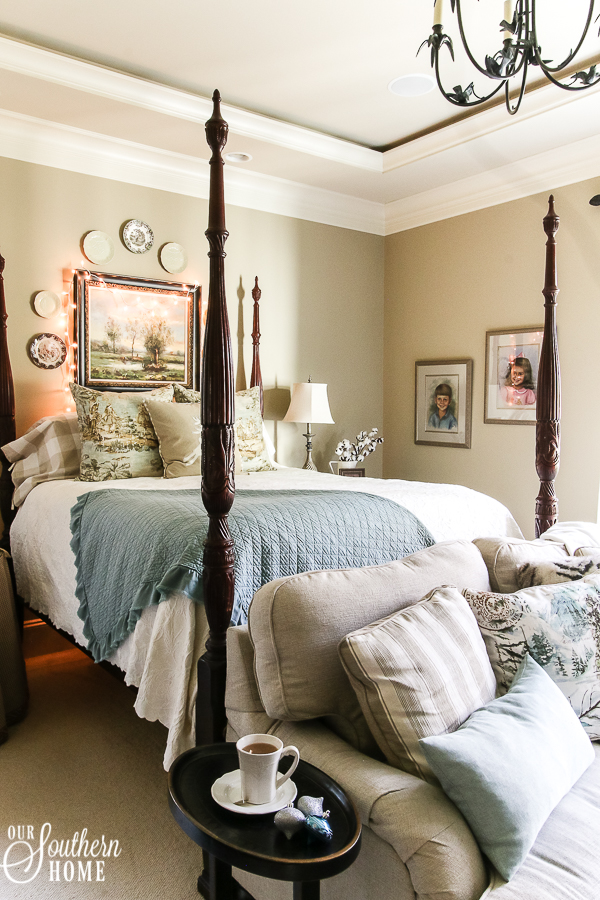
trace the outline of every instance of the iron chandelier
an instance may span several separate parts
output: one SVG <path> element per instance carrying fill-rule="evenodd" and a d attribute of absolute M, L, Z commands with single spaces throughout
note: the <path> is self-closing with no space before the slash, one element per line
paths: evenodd
<path fill-rule="evenodd" d="M 553 65 L 553 60 L 543 58 L 537 31 L 536 0 L 505 0 L 504 5 L 504 18 L 500 23 L 500 30 L 504 32 L 501 48 L 492 55 L 486 55 L 484 65 L 479 63 L 470 49 L 465 34 L 460 0 L 450 0 L 451 12 L 456 13 L 461 40 L 468 58 L 478 72 L 497 83 L 487 95 L 481 97 L 476 93 L 473 81 L 464 89 L 460 84 L 447 91 L 442 84 L 439 69 L 439 55 L 442 48 L 446 45 L 454 62 L 454 49 L 452 39 L 444 33 L 442 20 L 443 0 L 435 0 L 433 29 L 429 38 L 420 45 L 418 53 L 424 45 L 431 49 L 431 62 L 440 91 L 449 102 L 460 107 L 472 107 L 488 101 L 504 87 L 506 106 L 509 113 L 514 114 L 518 111 L 525 91 L 529 66 L 536 66 L 550 82 L 567 91 L 582 91 L 600 82 L 600 63 L 582 71 L 564 71 L 572 68 L 576 57 L 588 33 L 593 18 L 594 0 L 590 0 L 585 27 L 578 43 L 558 65 Z M 510 94 L 513 82 L 520 86 L 516 102 L 511 103 Z"/>

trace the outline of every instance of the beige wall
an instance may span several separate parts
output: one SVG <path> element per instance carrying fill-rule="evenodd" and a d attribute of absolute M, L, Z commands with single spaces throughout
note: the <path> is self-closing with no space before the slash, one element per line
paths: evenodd
<path fill-rule="evenodd" d="M 238 389 L 249 383 L 251 367 L 252 288 L 257 274 L 263 293 L 261 305 L 261 358 L 267 405 L 265 419 L 277 443 L 281 462 L 300 466 L 304 460 L 304 426 L 278 423 L 287 409 L 291 383 L 308 379 L 328 382 L 331 408 L 336 424 L 316 426 L 315 462 L 324 471 L 339 439 L 353 436 L 362 428 L 382 425 L 383 238 L 235 207 L 227 209 L 226 281 Z M 0 158 L 2 201 L 0 208 L 0 250 L 6 259 L 5 280 L 8 312 L 9 341 L 16 391 L 18 434 L 39 418 L 65 407 L 62 370 L 42 371 L 30 362 L 25 351 L 30 338 L 39 331 L 64 332 L 60 321 L 39 318 L 32 309 L 34 293 L 44 289 L 60 292 L 63 288 L 63 269 L 82 267 L 80 241 L 87 231 L 97 229 L 109 233 L 115 244 L 115 257 L 105 269 L 112 273 L 171 279 L 159 266 L 156 250 L 167 241 L 177 241 L 188 249 L 189 265 L 179 280 L 198 281 L 208 292 L 208 246 L 204 235 L 207 219 L 207 203 L 193 198 Z M 120 228 L 128 218 L 141 218 L 154 230 L 155 246 L 146 254 L 134 257 L 119 241 Z M 380 452 L 369 460 L 369 474 L 381 474 L 382 457 Z"/>
<path fill-rule="evenodd" d="M 535 430 L 534 426 L 484 424 L 485 331 L 542 324 L 545 238 L 542 226 L 548 194 L 535 196 L 387 237 L 385 264 L 384 417 L 384 476 L 428 481 L 460 483 L 495 496 L 510 508 L 527 537 L 532 537 L 537 480 L 534 465 Z M 594 402 L 600 380 L 600 209 L 589 207 L 588 199 L 600 189 L 596 180 L 557 189 L 555 193 L 556 209 L 562 220 L 558 233 L 558 327 L 563 395 L 561 470 L 556 483 L 561 519 L 596 521 L 600 470 L 600 420 Z M 414 361 L 457 358 L 473 357 L 472 449 L 428 447 L 414 444 Z"/>

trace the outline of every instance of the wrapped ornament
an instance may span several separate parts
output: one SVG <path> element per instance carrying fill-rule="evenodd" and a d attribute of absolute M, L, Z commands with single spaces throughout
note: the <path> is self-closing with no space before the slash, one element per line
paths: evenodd
<path fill-rule="evenodd" d="M 311 838 L 325 842 L 332 840 L 333 835 L 332 829 L 326 819 L 330 812 L 326 812 L 322 816 L 310 815 L 305 819 L 304 826 L 308 831 Z"/>

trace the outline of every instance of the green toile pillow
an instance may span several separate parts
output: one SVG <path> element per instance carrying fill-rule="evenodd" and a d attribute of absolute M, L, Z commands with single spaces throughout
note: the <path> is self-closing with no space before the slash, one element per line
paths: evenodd
<path fill-rule="evenodd" d="M 102 392 L 72 383 L 70 387 L 76 406 L 82 441 L 80 480 L 92 482 L 147 476 L 162 476 L 163 464 L 159 453 L 157 437 L 144 402 L 149 397 L 169 404 L 173 398 L 173 386 L 169 385 L 148 392 Z"/>
<path fill-rule="evenodd" d="M 499 694 L 507 691 L 523 658 L 528 653 L 541 665 L 567 698 L 591 740 L 600 740 L 600 575 L 590 575 L 574 582 L 535 586 L 509 594 L 464 590 L 463 594 L 477 619 L 498 684 Z"/>

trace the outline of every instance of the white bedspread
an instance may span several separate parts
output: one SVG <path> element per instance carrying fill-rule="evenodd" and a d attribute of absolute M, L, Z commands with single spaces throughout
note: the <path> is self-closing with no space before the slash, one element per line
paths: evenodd
<path fill-rule="evenodd" d="M 207 635 L 206 619 L 203 608 L 182 595 L 172 595 L 167 601 L 145 610 L 134 632 L 114 654 L 111 661 L 124 671 L 126 682 L 139 687 L 135 707 L 141 717 L 162 722 L 170 730 L 163 764 L 167 769 L 178 754 L 194 745 L 194 708 L 196 689 L 196 661 L 203 651 Z M 70 633 L 84 647 L 83 624 L 77 614 L 74 556 L 70 548 L 70 511 L 79 496 L 89 491 L 109 488 L 117 490 L 168 490 L 200 488 L 200 477 L 172 479 L 150 478 L 93 483 L 65 480 L 42 483 L 32 491 L 19 511 L 11 530 L 11 544 L 19 593 L 32 608 L 48 615 L 55 625 Z M 461 486 L 365 478 L 348 478 L 279 466 L 276 471 L 236 476 L 237 488 L 273 490 L 288 489 L 357 490 L 386 497 L 407 507 L 427 526 L 437 541 L 455 538 L 471 539 L 491 535 L 523 536 L 507 508 L 491 498 Z"/>

